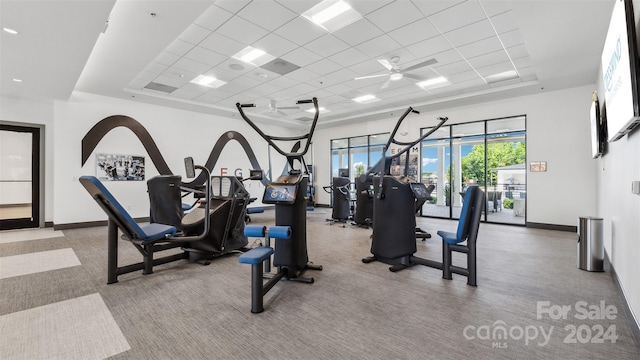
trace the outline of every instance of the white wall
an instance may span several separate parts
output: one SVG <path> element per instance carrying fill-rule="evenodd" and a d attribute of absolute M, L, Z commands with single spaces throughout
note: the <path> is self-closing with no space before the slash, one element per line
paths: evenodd
<path fill-rule="evenodd" d="M 527 162 L 536 161 L 547 161 L 547 172 L 527 173 L 527 222 L 559 225 L 576 226 L 579 216 L 594 215 L 596 211 L 596 198 L 594 194 L 596 187 L 595 171 L 598 162 L 591 159 L 589 113 L 593 85 L 565 90 L 503 100 L 433 112 L 424 111 L 417 115 L 409 115 L 405 121 L 409 134 L 405 140 L 412 140 L 420 137 L 420 128 L 436 125 L 438 116 L 449 116 L 448 124 L 452 124 L 510 116 L 527 115 Z M 317 181 L 319 186 L 327 185 L 331 182 L 330 155 L 330 139 L 364 135 L 391 131 L 402 111 L 385 120 L 373 121 L 352 125 L 319 129 L 314 137 L 314 141 Z M 330 204 L 329 193 L 317 192 L 319 204 Z"/>
<path fill-rule="evenodd" d="M 120 127 L 109 132 L 100 142 L 85 164 L 81 167 L 81 142 L 86 133 L 99 121 L 111 115 L 124 115 L 134 118 L 144 126 L 151 135 L 172 172 L 183 176 L 185 180 L 183 157 L 192 156 L 197 164 L 204 164 L 219 137 L 229 130 L 238 131 L 249 141 L 260 164 L 266 169 L 268 161 L 265 141 L 239 117 L 228 118 L 99 96 L 75 91 L 69 101 L 55 103 L 55 124 L 54 215 L 55 225 L 90 221 L 105 220 L 105 215 L 78 181 L 79 176 L 96 174 L 95 153 L 129 154 L 145 156 L 146 180 L 159 174 L 138 138 L 128 129 Z M 134 217 L 149 217 L 149 202 L 146 190 L 146 181 L 124 181 L 120 182 L 105 182 L 106 186 L 130 213 Z M 231 141 L 224 149 L 212 173 L 218 176 L 221 167 L 227 167 L 231 176 L 234 169 L 239 168 L 248 176 L 248 170 L 252 168 L 247 156 L 237 142 Z M 292 135 L 289 130 L 261 124 L 267 134 L 278 135 Z M 257 182 L 248 182 L 247 187 L 254 197 L 262 198 L 263 186 Z M 282 170 L 285 162 L 283 157 L 272 154 L 275 174 Z"/>
<path fill-rule="evenodd" d="M 44 210 L 41 210 L 44 217 L 40 222 L 49 222 L 53 220 L 53 137 L 54 130 L 53 125 L 53 101 L 46 101 L 38 102 L 12 98 L 0 97 L 0 121 L 22 124 L 26 126 L 34 125 L 43 127 L 45 131 L 41 131 L 41 144 L 45 144 L 41 149 L 41 177 L 43 180 L 41 195 L 44 199 Z"/>

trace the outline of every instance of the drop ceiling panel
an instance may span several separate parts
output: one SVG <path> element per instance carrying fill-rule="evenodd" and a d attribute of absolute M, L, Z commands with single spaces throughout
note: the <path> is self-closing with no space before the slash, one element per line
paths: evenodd
<path fill-rule="evenodd" d="M 451 44 L 442 36 L 437 36 L 406 47 L 411 53 L 418 58 L 434 57 L 434 55 L 448 50 L 452 48 Z"/>
<path fill-rule="evenodd" d="M 263 82 L 256 78 L 252 76 L 248 75 L 242 75 L 234 80 L 234 84 L 240 86 L 242 90 L 246 89 L 250 89 L 263 83 Z"/>
<path fill-rule="evenodd" d="M 295 83 L 302 82 L 307 82 L 318 77 L 319 75 L 315 72 L 312 71 L 307 68 L 300 68 L 286 75 L 290 80 L 294 80 L 297 82 Z M 292 86 L 294 85 L 289 85 Z"/>
<path fill-rule="evenodd" d="M 483 0 L 479 0 L 480 3 L 489 17 L 494 16 L 498 14 L 506 12 L 512 9 L 511 3 L 508 1 Z"/>
<path fill-rule="evenodd" d="M 463 60 L 462 56 L 459 53 L 456 49 L 451 49 L 449 50 L 443 51 L 432 56 L 434 58 L 439 62 L 433 66 L 441 66 L 450 64 Z"/>
<path fill-rule="evenodd" d="M 422 0 L 412 0 L 413 4 L 421 11 L 424 16 L 429 16 L 443 11 L 467 0 L 430 0 L 426 1 Z"/>
<path fill-rule="evenodd" d="M 458 47 L 458 51 L 466 58 L 470 58 L 499 50 L 503 50 L 502 45 L 497 37 L 493 35 L 493 37 L 486 38 L 479 41 L 462 46 Z"/>
<path fill-rule="evenodd" d="M 373 12 L 396 0 L 348 0 L 349 4 L 359 13 L 363 16 L 365 16 L 372 12 Z"/>
<path fill-rule="evenodd" d="M 158 56 L 154 61 L 160 64 L 169 65 L 171 65 L 177 61 L 180 57 L 178 55 L 164 51 L 159 55 Z"/>
<path fill-rule="evenodd" d="M 322 86 L 329 86 L 336 85 L 342 83 L 344 79 L 348 79 L 356 77 L 357 75 L 356 73 L 348 69 L 342 69 L 332 73 L 318 77 L 318 81 L 322 81 Z"/>
<path fill-rule="evenodd" d="M 465 61 L 460 61 L 443 66 L 439 66 L 433 67 L 437 72 L 444 76 L 448 76 L 472 70 L 471 66 Z"/>
<path fill-rule="evenodd" d="M 198 45 L 205 48 L 216 52 L 225 56 L 229 57 L 233 55 L 244 48 L 245 48 L 245 45 L 237 42 L 227 37 L 217 33 L 212 33 Z"/>
<path fill-rule="evenodd" d="M 211 66 L 197 61 L 195 61 L 184 57 L 179 60 L 175 62 L 173 66 L 180 69 L 197 73 L 201 74 L 205 72 L 211 68 Z"/>
<path fill-rule="evenodd" d="M 518 45 L 525 43 L 519 30 L 513 30 L 508 32 L 500 34 L 498 36 L 502 42 L 505 48 L 507 48 Z"/>
<path fill-rule="evenodd" d="M 183 99 L 189 99 L 187 100 L 193 99 L 204 94 L 207 90 L 201 86 L 193 83 L 188 83 L 175 91 L 171 93 L 171 96 Z"/>
<path fill-rule="evenodd" d="M 377 27 L 385 32 L 388 32 L 423 18 L 422 14 L 418 10 L 410 1 L 395 1 L 367 15 L 365 17 Z"/>
<path fill-rule="evenodd" d="M 211 31 L 205 28 L 198 25 L 192 24 L 177 38 L 184 41 L 195 45 L 199 43 L 203 40 L 209 35 L 210 35 Z"/>
<path fill-rule="evenodd" d="M 401 45 L 406 46 L 440 35 L 433 25 L 426 19 L 421 19 L 388 33 L 390 37 Z"/>
<path fill-rule="evenodd" d="M 285 7 L 297 14 L 303 13 L 319 3 L 322 0 L 275 0 L 280 4 Z"/>
<path fill-rule="evenodd" d="M 331 34 L 327 34 L 314 40 L 305 45 L 305 49 L 312 51 L 322 56 L 328 56 L 332 55 L 349 48 L 349 45 Z"/>
<path fill-rule="evenodd" d="M 223 61 L 228 58 L 216 52 L 206 49 L 202 47 L 196 46 L 183 57 L 189 59 L 208 65 L 210 67 L 215 66 Z"/>
<path fill-rule="evenodd" d="M 355 48 L 349 48 L 339 53 L 329 56 L 329 59 L 345 67 L 349 67 L 350 66 L 367 60 L 369 57 Z"/>
<path fill-rule="evenodd" d="M 481 79 L 477 72 L 476 72 L 472 70 L 471 71 L 467 71 L 454 74 L 447 76 L 448 80 L 454 84 L 459 84 L 471 80 Z"/>
<path fill-rule="evenodd" d="M 329 74 L 342 68 L 342 66 L 332 61 L 327 59 L 323 59 L 312 64 L 305 66 L 306 69 L 318 74 Z"/>
<path fill-rule="evenodd" d="M 193 44 L 177 39 L 176 39 L 164 50 L 167 52 L 172 53 L 177 55 L 182 56 L 187 53 L 187 52 L 193 48 Z"/>
<path fill-rule="evenodd" d="M 234 16 L 216 30 L 218 33 L 245 45 L 249 45 L 268 34 L 268 31 L 248 21 L 236 16 Z"/>
<path fill-rule="evenodd" d="M 209 30 L 214 31 L 225 22 L 229 20 L 233 15 L 233 14 L 219 7 L 212 5 L 201 15 L 196 19 L 194 23 Z"/>
<path fill-rule="evenodd" d="M 511 47 L 509 47 L 506 49 L 509 55 L 512 59 L 524 57 L 529 55 L 527 51 L 526 46 L 523 44 L 519 45 L 518 45 Z"/>
<path fill-rule="evenodd" d="M 501 63 L 495 64 L 488 66 L 475 69 L 480 73 L 481 76 L 485 77 L 501 73 L 508 71 L 514 70 L 513 66 L 511 62 L 506 61 Z"/>
<path fill-rule="evenodd" d="M 303 45 L 327 33 L 324 30 L 301 17 L 297 17 L 273 32 L 299 45 Z"/>
<path fill-rule="evenodd" d="M 252 0 L 215 0 L 215 5 L 224 9 L 232 13 L 235 13 L 239 11 L 248 4 Z"/>
<path fill-rule="evenodd" d="M 250 3 L 240 11 L 238 13 L 239 16 L 267 30 L 272 31 L 285 24 L 297 16 L 296 14 L 283 6 L 274 1 L 266 0 L 259 1 L 254 1 Z"/>
<path fill-rule="evenodd" d="M 359 50 L 369 56 L 375 58 L 377 58 L 385 54 L 390 54 L 394 50 L 400 48 L 400 45 L 387 35 L 382 35 L 366 42 L 362 44 L 358 47 Z"/>
<path fill-rule="evenodd" d="M 271 33 L 254 43 L 252 46 L 267 52 L 267 53 L 276 57 L 279 57 L 293 50 L 298 47 L 296 44 L 278 35 Z"/>
<path fill-rule="evenodd" d="M 515 20 L 513 12 L 509 11 L 492 17 L 490 19 L 498 34 L 504 33 L 510 31 L 518 29 L 518 27 Z"/>
<path fill-rule="evenodd" d="M 334 32 L 333 35 L 350 45 L 354 46 L 374 38 L 383 34 L 381 30 L 375 26 L 368 20 L 363 18 Z"/>
<path fill-rule="evenodd" d="M 503 50 L 499 50 L 490 53 L 468 58 L 467 59 L 474 68 L 478 68 L 509 61 L 507 54 Z"/>
<path fill-rule="evenodd" d="M 443 33 L 451 31 L 485 19 L 487 18 L 477 1 L 468 1 L 456 5 L 428 17 L 437 29 Z"/>
<path fill-rule="evenodd" d="M 292 63 L 297 65 L 301 67 L 305 67 L 310 64 L 322 59 L 322 57 L 315 53 L 304 48 L 298 48 L 282 56 L 281 58 Z"/>
<path fill-rule="evenodd" d="M 447 33 L 444 35 L 454 46 L 458 47 L 462 46 L 487 38 L 495 36 L 495 32 L 491 26 L 489 20 L 482 20 L 472 24 L 462 27 Z"/>

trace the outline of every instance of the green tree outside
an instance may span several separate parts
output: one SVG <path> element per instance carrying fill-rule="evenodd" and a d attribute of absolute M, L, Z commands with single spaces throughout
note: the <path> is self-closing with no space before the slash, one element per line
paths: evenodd
<path fill-rule="evenodd" d="M 525 163 L 526 159 L 526 145 L 522 142 L 499 142 L 497 143 L 489 143 L 487 150 L 487 164 L 489 169 L 494 169 L 499 167 Z M 485 163 L 484 164 L 485 148 L 484 144 L 478 144 L 473 146 L 471 152 L 461 159 L 462 182 L 466 182 L 470 180 L 474 180 L 479 183 L 484 183 Z M 497 173 L 491 170 L 487 175 L 488 185 L 495 185 L 497 181 Z"/>

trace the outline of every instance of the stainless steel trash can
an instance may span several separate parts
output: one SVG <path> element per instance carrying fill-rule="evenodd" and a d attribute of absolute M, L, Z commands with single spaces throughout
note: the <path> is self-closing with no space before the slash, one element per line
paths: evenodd
<path fill-rule="evenodd" d="M 587 271 L 604 271 L 603 221 L 603 218 L 587 217 L 580 217 L 579 219 L 578 234 L 577 255 L 578 268 Z"/>

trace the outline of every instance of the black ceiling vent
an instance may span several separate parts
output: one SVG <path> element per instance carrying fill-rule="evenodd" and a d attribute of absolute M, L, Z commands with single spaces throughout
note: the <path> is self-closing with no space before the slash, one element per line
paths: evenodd
<path fill-rule="evenodd" d="M 148 83 L 144 88 L 169 94 L 178 89 L 179 88 L 175 87 L 164 84 L 153 82 Z"/>
<path fill-rule="evenodd" d="M 287 74 L 300 68 L 300 66 L 298 66 L 285 60 L 280 58 L 277 58 L 261 66 L 261 68 L 274 72 L 278 74 L 283 75 Z"/>

